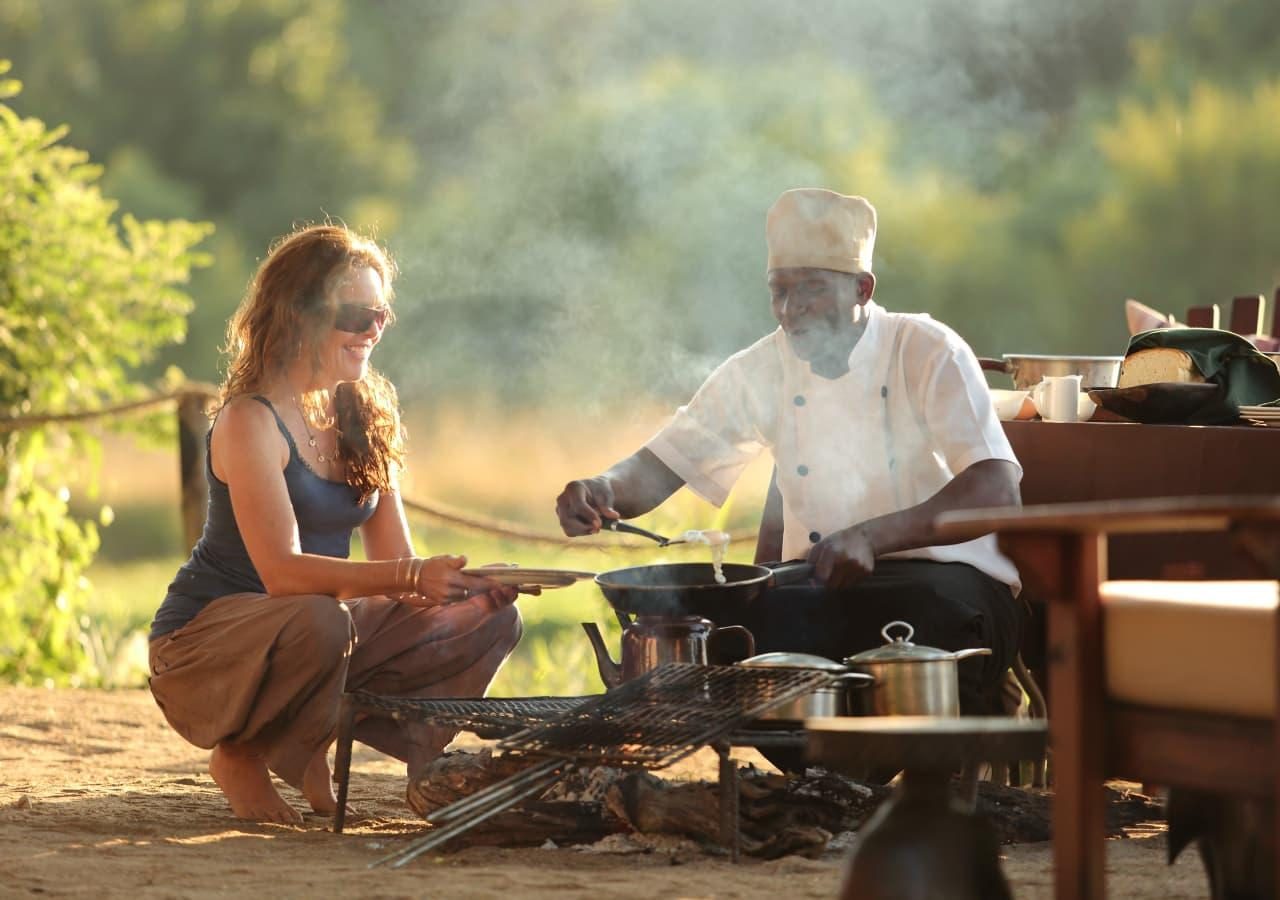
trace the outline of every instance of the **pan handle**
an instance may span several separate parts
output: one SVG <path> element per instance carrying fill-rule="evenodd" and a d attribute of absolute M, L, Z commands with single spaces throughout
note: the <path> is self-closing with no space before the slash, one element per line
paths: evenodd
<path fill-rule="evenodd" d="M 1007 360 L 990 358 L 978 357 L 978 361 L 982 370 L 1001 372 L 1008 374 L 1012 374 L 1012 368 L 1010 364 Z"/>
<path fill-rule="evenodd" d="M 772 570 L 773 574 L 770 579 L 771 586 L 776 587 L 801 583 L 811 580 L 814 576 L 815 568 L 813 564 L 803 560 L 792 560 L 784 562 L 763 564 L 768 568 Z"/>

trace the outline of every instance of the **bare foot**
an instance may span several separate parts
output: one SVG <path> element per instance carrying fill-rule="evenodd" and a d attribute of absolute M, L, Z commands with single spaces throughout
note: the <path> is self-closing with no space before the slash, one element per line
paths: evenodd
<path fill-rule="evenodd" d="M 332 817 L 336 814 L 337 801 L 325 751 L 321 750 L 313 758 L 304 773 L 301 790 L 310 804 L 313 811 L 323 816 Z M 366 817 L 347 803 L 345 818 L 347 823 L 366 821 Z"/>
<path fill-rule="evenodd" d="M 213 751 L 209 766 L 209 772 L 228 800 L 235 815 L 242 819 L 289 824 L 302 824 L 302 817 L 279 795 L 272 782 L 263 756 L 225 744 L 219 744 Z"/>
<path fill-rule="evenodd" d="M 326 751 L 322 748 L 310 761 L 304 773 L 301 788 L 313 811 L 324 816 L 333 816 L 337 809 L 337 801 L 327 760 Z M 347 811 L 349 816 L 352 812 L 348 805 Z"/>

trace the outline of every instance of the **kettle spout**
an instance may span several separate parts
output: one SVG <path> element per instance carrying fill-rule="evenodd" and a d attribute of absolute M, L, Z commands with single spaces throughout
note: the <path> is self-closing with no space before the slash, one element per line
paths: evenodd
<path fill-rule="evenodd" d="M 611 658 L 597 624 L 593 622 L 583 622 L 581 624 L 591 643 L 594 651 L 601 679 L 607 689 L 616 688 L 622 681 L 622 667 Z"/>

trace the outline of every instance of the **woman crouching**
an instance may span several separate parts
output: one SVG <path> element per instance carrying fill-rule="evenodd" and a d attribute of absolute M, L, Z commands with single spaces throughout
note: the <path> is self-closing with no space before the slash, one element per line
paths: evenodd
<path fill-rule="evenodd" d="M 274 245 L 228 327 L 228 370 L 209 437 L 206 473 L 211 494 L 203 534 L 172 583 L 151 627 L 150 689 L 172 727 L 193 745 L 212 749 L 210 772 L 239 818 L 297 824 L 302 816 L 276 791 L 270 772 L 299 790 L 315 812 L 331 816 L 337 808 L 326 753 L 335 736 L 341 694 L 349 689 L 412 697 L 481 696 L 521 635 L 514 588 L 463 573 L 464 556 L 416 556 L 397 487 L 404 442 L 394 386 L 370 367 L 370 357 L 391 320 L 393 265 L 381 247 L 339 225 L 301 228 Z M 441 753 L 457 731 L 372 717 L 356 724 L 356 739 L 406 762 L 410 781 Z M 366 562 L 349 560 L 351 533 L 359 527 Z"/>

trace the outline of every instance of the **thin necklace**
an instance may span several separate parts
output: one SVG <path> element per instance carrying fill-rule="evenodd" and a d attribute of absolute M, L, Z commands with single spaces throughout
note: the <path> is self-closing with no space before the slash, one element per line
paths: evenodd
<path fill-rule="evenodd" d="M 307 435 L 309 446 L 316 452 L 317 458 L 320 463 L 324 463 L 328 461 L 326 456 L 319 450 L 317 442 L 314 435 L 311 430 L 308 419 L 301 405 L 297 393 L 293 395 L 295 407 L 299 413 L 305 430 Z"/>

